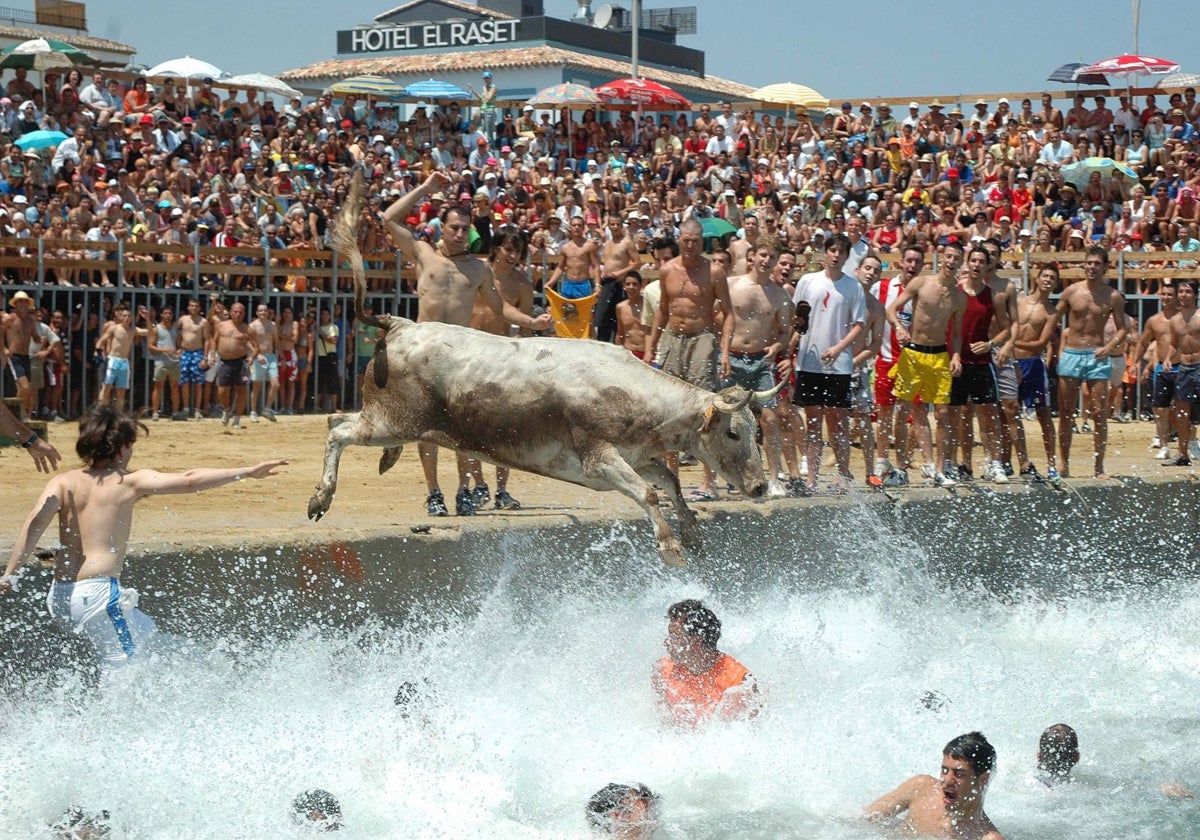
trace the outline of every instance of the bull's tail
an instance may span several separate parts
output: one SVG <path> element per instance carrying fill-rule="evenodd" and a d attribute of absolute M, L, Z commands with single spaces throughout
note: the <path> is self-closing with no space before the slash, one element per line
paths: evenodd
<path fill-rule="evenodd" d="M 366 283 L 363 259 L 358 243 L 358 227 L 365 196 L 364 167 L 360 164 L 355 167 L 350 189 L 334 226 L 333 240 L 338 253 L 350 262 L 354 284 L 355 317 L 360 322 L 369 326 L 387 329 L 393 320 L 391 316 L 384 314 L 372 315 L 364 312 L 364 303 Z"/>

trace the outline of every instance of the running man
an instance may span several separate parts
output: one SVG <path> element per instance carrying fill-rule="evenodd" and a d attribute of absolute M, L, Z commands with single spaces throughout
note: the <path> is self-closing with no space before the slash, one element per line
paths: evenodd
<path fill-rule="evenodd" d="M 951 433 L 949 404 L 952 379 L 962 373 L 961 353 L 963 321 L 967 300 L 966 294 L 957 286 L 957 275 L 963 260 L 963 247 L 956 237 L 944 244 L 938 274 L 914 277 L 886 308 L 887 318 L 901 347 L 901 352 L 892 373 L 894 380 L 893 393 L 900 404 L 896 425 L 896 452 L 907 452 L 907 429 L 901 421 L 911 413 L 917 427 L 927 423 L 928 406 L 933 404 L 936 424 L 937 469 L 928 437 L 921 441 L 924 460 L 922 469 L 927 479 L 942 487 L 952 487 L 956 483 L 951 474 L 949 442 Z M 912 321 L 907 326 L 900 318 L 900 313 L 912 303 Z"/>
<path fill-rule="evenodd" d="M 1097 479 L 1108 479 L 1104 464 L 1108 438 L 1108 391 L 1111 374 L 1111 356 L 1115 347 L 1123 346 L 1127 334 L 1124 296 L 1107 284 L 1105 277 L 1108 266 L 1108 253 L 1103 247 L 1093 246 L 1087 250 L 1084 264 L 1085 282 L 1077 282 L 1065 289 L 1056 308 L 1056 318 L 1067 317 L 1067 327 L 1058 366 L 1060 415 L 1059 419 L 1060 473 L 1064 479 L 1070 476 L 1069 463 L 1074 421 L 1081 390 L 1094 424 L 1094 474 Z M 1116 327 L 1110 342 L 1104 341 L 1104 325 L 1111 318 Z"/>
<path fill-rule="evenodd" d="M 1041 429 L 1047 460 L 1047 479 L 1055 483 L 1059 478 L 1057 467 L 1056 436 L 1049 399 L 1048 368 L 1046 354 L 1054 349 L 1054 339 L 1060 323 L 1049 295 L 1057 290 L 1059 279 L 1058 267 L 1051 262 L 1036 265 L 1037 272 L 1031 292 L 1018 300 L 1018 323 L 1015 333 L 1014 356 L 1020 372 L 1019 403 L 1033 408 Z M 1037 476 L 1036 468 L 1030 463 L 1031 475 Z"/>
<path fill-rule="evenodd" d="M 1178 365 L 1172 364 L 1170 354 L 1164 364 L 1164 370 L 1170 369 L 1174 372 L 1175 395 L 1173 417 L 1179 452 L 1177 456 L 1164 462 L 1164 466 L 1191 466 L 1189 447 L 1193 432 L 1191 417 L 1193 406 L 1200 401 L 1200 318 L 1197 318 L 1197 281 L 1190 279 L 1177 279 L 1175 283 L 1178 307 L 1178 311 L 1170 320 L 1170 348 L 1178 356 Z"/>
<path fill-rule="evenodd" d="M 890 822 L 903 813 L 905 832 L 919 837 L 954 838 L 961 840 L 1004 840 L 984 810 L 984 793 L 996 763 L 996 750 L 980 732 L 971 732 L 951 740 L 943 750 L 940 780 L 928 775 L 914 776 L 889 793 L 881 797 L 866 808 L 865 818 L 873 822 Z"/>
<path fill-rule="evenodd" d="M 200 492 L 242 479 L 272 477 L 287 460 L 264 461 L 254 466 L 224 469 L 195 468 L 181 473 L 163 473 L 148 469 L 129 471 L 139 424 L 127 414 L 102 402 L 91 407 L 80 421 L 76 451 L 86 466 L 51 478 L 22 527 L 0 582 L 0 592 L 16 586 L 19 573 L 56 514 L 62 548 L 56 553 L 48 607 L 52 619 L 86 638 L 94 645 L 103 676 L 130 663 L 155 629 L 153 620 L 137 609 L 138 592 L 121 586 L 120 579 L 126 558 L 134 505 L 146 496 Z"/>

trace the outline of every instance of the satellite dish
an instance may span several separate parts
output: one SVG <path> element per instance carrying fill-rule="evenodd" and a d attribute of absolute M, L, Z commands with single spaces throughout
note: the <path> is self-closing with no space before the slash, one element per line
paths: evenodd
<path fill-rule="evenodd" d="M 593 25 L 597 28 L 608 28 L 613 21 L 614 13 L 614 8 L 612 4 L 604 4 L 598 8 L 594 14 Z"/>

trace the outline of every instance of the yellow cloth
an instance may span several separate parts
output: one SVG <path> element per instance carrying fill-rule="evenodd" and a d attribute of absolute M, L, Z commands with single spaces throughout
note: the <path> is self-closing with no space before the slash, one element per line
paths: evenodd
<path fill-rule="evenodd" d="M 597 299 L 596 295 L 575 299 L 565 299 L 553 289 L 546 289 L 545 293 L 554 321 L 555 332 L 559 338 L 589 338 L 591 333 L 592 311 Z"/>

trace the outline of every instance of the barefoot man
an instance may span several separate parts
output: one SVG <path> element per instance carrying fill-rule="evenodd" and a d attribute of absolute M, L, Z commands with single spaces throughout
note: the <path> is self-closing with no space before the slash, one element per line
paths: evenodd
<path fill-rule="evenodd" d="M 1059 279 L 1058 267 L 1052 263 L 1045 263 L 1038 266 L 1033 288 L 1030 293 L 1018 300 L 1018 323 L 1014 348 L 1014 356 L 1020 371 L 1018 402 L 1033 407 L 1041 429 L 1047 460 L 1047 479 L 1055 483 L 1059 478 L 1056 454 L 1056 438 L 1049 400 L 1049 391 L 1046 356 L 1059 325 L 1054 305 L 1048 297 L 1057 290 Z"/>
<path fill-rule="evenodd" d="M 716 385 L 718 341 L 715 330 L 716 304 L 725 312 L 733 311 L 726 277 L 722 269 L 709 263 L 702 253 L 703 235 L 700 223 L 693 218 L 680 225 L 679 256 L 665 263 L 660 270 L 660 298 L 646 346 L 646 356 L 667 373 L 710 392 Z M 723 321 L 719 345 L 722 361 L 721 378 L 730 377 L 730 351 L 734 322 L 731 317 Z M 705 463 L 703 483 L 688 497 L 688 501 L 710 501 L 716 498 L 715 476 Z M 678 458 L 673 452 L 668 458 L 668 467 L 678 473 Z"/>
<path fill-rule="evenodd" d="M 865 818 L 873 822 L 890 822 L 903 812 L 905 833 L 919 837 L 942 838 L 956 838 L 960 840 L 1004 840 L 985 812 L 983 802 L 985 790 L 996 762 L 996 750 L 980 732 L 971 732 L 953 739 L 944 748 L 939 780 L 929 775 L 914 776 L 889 793 L 881 797 L 866 808 Z"/>
<path fill-rule="evenodd" d="M 921 441 L 924 461 L 922 468 L 926 478 L 941 487 L 952 487 L 956 483 L 950 474 L 949 446 L 951 430 L 949 403 L 952 378 L 961 374 L 962 324 L 968 297 L 957 285 L 957 274 L 962 264 L 964 251 L 962 243 L 953 237 L 944 247 L 937 275 L 920 275 L 909 281 L 901 292 L 886 308 L 886 316 L 902 349 L 892 373 L 894 379 L 893 392 L 899 404 L 895 446 L 898 453 L 907 452 L 907 427 L 898 421 L 911 413 L 915 425 L 926 424 L 928 407 L 933 404 L 935 412 L 937 459 L 934 463 L 932 448 L 927 438 Z M 912 302 L 911 322 L 907 326 L 899 314 Z"/>
<path fill-rule="evenodd" d="M 1069 478 L 1069 463 L 1074 421 L 1081 389 L 1094 425 L 1094 476 L 1099 479 L 1108 479 L 1104 466 L 1108 435 L 1108 390 L 1111 373 L 1111 357 L 1115 347 L 1124 346 L 1128 320 L 1124 314 L 1124 296 L 1107 284 L 1105 277 L 1108 265 L 1108 252 L 1100 246 L 1092 246 L 1087 252 L 1084 263 L 1085 282 L 1077 282 L 1065 289 L 1055 310 L 1058 318 L 1067 317 L 1067 325 L 1058 366 L 1060 415 L 1059 419 L 1060 475 Z M 1104 340 L 1105 322 L 1111 318 L 1116 329 L 1109 343 Z"/>
<path fill-rule="evenodd" d="M 204 408 L 202 399 L 207 367 L 205 348 L 211 340 L 211 326 L 208 320 L 202 316 L 200 300 L 192 297 L 187 304 L 187 313 L 178 321 L 178 336 L 180 352 L 180 377 L 183 407 L 196 419 L 200 419 L 203 415 Z"/>
<path fill-rule="evenodd" d="M 400 222 L 413 214 L 413 210 L 431 193 L 449 188 L 452 181 L 443 173 L 434 171 L 424 183 L 388 207 L 383 217 L 393 241 L 408 260 L 415 262 L 418 274 L 419 322 L 438 322 L 470 327 L 476 297 L 481 295 L 493 312 L 501 313 L 507 322 L 532 331 L 545 330 L 553 324 L 550 314 L 533 317 L 504 300 L 495 289 L 493 271 L 483 261 L 468 251 L 468 232 L 472 224 L 469 210 L 453 205 L 441 211 L 442 235 L 437 247 L 415 238 Z M 437 446 L 420 441 L 418 448 L 428 490 L 427 511 L 432 516 L 444 516 L 448 513 L 437 478 Z M 457 515 L 474 515 L 475 509 L 468 485 L 470 474 L 468 457 L 457 454 L 458 490 L 456 496 Z"/>
<path fill-rule="evenodd" d="M 130 471 L 128 467 L 139 428 L 134 418 L 101 402 L 91 407 L 80 422 L 76 450 L 86 467 L 55 476 L 49 481 L 21 529 L 0 582 L 0 593 L 16 587 L 19 573 L 56 514 L 59 519 L 59 540 L 63 547 L 55 554 L 49 609 L 52 619 L 86 638 L 94 645 L 102 676 L 129 664 L 155 630 L 154 621 L 137 609 L 138 593 L 119 584 L 126 556 L 134 506 L 140 499 L 153 495 L 195 493 L 244 479 L 272 477 L 287 460 L 266 461 L 253 466 L 223 469 L 194 468 L 180 473 L 163 473 L 147 469 Z"/>

